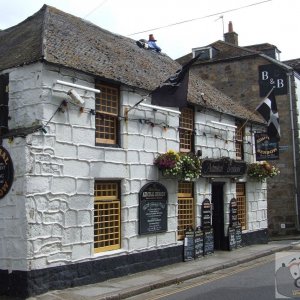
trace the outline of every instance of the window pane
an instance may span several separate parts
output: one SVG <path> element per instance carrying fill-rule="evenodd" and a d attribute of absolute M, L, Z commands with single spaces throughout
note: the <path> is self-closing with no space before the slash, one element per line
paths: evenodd
<path fill-rule="evenodd" d="M 95 194 L 94 207 L 94 250 L 96 253 L 111 250 L 120 249 L 120 206 L 119 191 L 119 187 L 118 183 L 114 182 L 104 182 L 96 181 L 95 183 L 94 196 Z"/>

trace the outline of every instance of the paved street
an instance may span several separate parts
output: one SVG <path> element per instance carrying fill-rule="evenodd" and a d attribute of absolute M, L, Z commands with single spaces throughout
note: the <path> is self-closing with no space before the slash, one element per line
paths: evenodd
<path fill-rule="evenodd" d="M 212 300 L 210 299 L 219 300 L 254 300 L 262 300 L 275 299 L 275 282 L 274 277 L 275 263 L 274 259 L 276 255 L 271 255 L 266 257 L 257 259 L 249 263 L 247 263 L 227 269 L 214 272 L 210 274 L 181 283 L 157 290 L 152 291 L 152 292 L 134 297 L 128 298 L 128 300 L 159 300 L 157 299 L 166 300 Z M 294 282 L 285 277 L 284 283 L 281 279 L 280 285 L 290 286 Z"/>
<path fill-rule="evenodd" d="M 44 294 L 31 297 L 27 300 L 111 300 L 128 299 L 132 300 L 161 299 L 190 299 L 195 300 L 202 299 L 246 299 L 245 294 L 251 295 L 250 299 L 260 300 L 261 299 L 274 299 L 275 294 L 274 283 L 275 266 L 273 261 L 275 252 L 282 253 L 291 250 L 300 252 L 299 236 L 292 240 L 273 241 L 267 244 L 254 245 L 245 247 L 232 251 L 218 251 L 213 254 L 202 258 L 187 262 L 183 262 L 109 280 L 89 285 L 75 287 L 70 289 L 50 291 Z M 283 280 L 287 274 L 282 274 L 280 284 L 287 284 Z M 0 296 L 0 300 L 12 300 L 12 298 Z M 179 293 L 178 297 L 173 294 L 175 290 Z M 293 285 L 293 281 L 289 280 L 288 283 Z M 197 293 L 201 292 L 201 298 Z"/>

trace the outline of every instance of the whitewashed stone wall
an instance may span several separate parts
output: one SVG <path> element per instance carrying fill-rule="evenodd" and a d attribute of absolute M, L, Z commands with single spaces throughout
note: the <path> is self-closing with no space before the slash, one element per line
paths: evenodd
<path fill-rule="evenodd" d="M 70 88 L 54 83 L 58 80 L 66 81 L 94 88 L 94 78 L 61 68 L 37 64 L 11 70 L 10 79 L 9 109 L 11 118 L 9 128 L 27 127 L 36 124 L 44 124 L 47 133 L 37 132 L 24 138 L 19 137 L 11 141 L 5 140 L 3 146 L 9 151 L 15 166 L 15 179 L 11 190 L 7 196 L 0 200 L 0 269 L 19 270 L 37 269 L 90 260 L 94 258 L 119 255 L 123 253 L 166 247 L 178 244 L 176 233 L 177 229 L 177 181 L 162 178 L 153 163 L 155 156 L 170 149 L 179 150 L 178 114 L 150 110 L 139 106 L 129 112 L 128 120 L 121 119 L 121 148 L 95 146 L 95 118 L 89 111 L 95 108 L 95 93 L 76 89 L 85 101 L 85 112 L 80 113 L 78 107 L 68 104 L 64 111 L 55 112 L 64 99 L 68 99 L 67 92 Z M 94 183 L 98 179 L 121 180 L 121 238 L 121 249 L 100 254 L 93 254 L 93 229 Z M 168 212 L 168 232 L 161 234 L 139 236 L 138 231 L 138 194 L 143 185 L 152 180 L 158 180 L 167 187 L 169 195 Z M 196 149 L 202 149 L 204 157 L 214 158 L 227 157 L 235 158 L 233 128 L 222 128 L 210 122 L 211 120 L 220 121 L 220 116 L 210 111 L 196 113 Z M 249 229 L 266 228 L 266 218 L 265 195 L 253 182 L 253 187 L 247 188 L 249 203 Z M 201 224 L 201 203 L 206 198 L 211 199 L 211 184 L 202 177 L 195 185 L 197 225 Z M 124 116 L 124 110 L 138 102 L 142 98 L 138 93 L 122 87 L 120 116 Z M 226 185 L 224 199 L 227 204 L 235 195 L 235 184 L 224 178 Z M 234 124 L 234 118 L 223 116 L 222 122 Z M 225 205 L 226 215 L 229 208 Z"/>
<path fill-rule="evenodd" d="M 195 128 L 196 132 L 195 145 L 196 150 L 202 150 L 202 158 L 216 159 L 224 157 L 228 157 L 232 159 L 236 159 L 235 144 L 235 128 L 230 126 L 226 126 L 210 122 L 213 121 L 234 126 L 236 121 L 233 117 L 207 110 L 198 112 L 195 119 Z M 247 228 L 244 232 L 259 230 L 267 228 L 267 194 L 266 183 L 262 183 L 250 180 L 245 176 L 239 180 L 246 183 L 246 198 L 247 220 Z M 224 223 L 224 234 L 227 235 L 229 224 L 229 206 L 231 199 L 236 197 L 236 183 L 227 178 L 215 178 L 215 182 L 224 182 Z M 207 198 L 211 201 L 211 185 L 208 179 L 201 179 L 197 181 L 196 190 L 196 202 L 197 226 L 201 226 L 201 206 L 203 201 Z M 243 144 L 244 146 L 244 159 L 247 163 L 251 163 L 255 161 L 254 139 L 251 131 L 262 129 L 253 125 L 252 129 L 247 122 L 245 125 L 245 132 Z"/>

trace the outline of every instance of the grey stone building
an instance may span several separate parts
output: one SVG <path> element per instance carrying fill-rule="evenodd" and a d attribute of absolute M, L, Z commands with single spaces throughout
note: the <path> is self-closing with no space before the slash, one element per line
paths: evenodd
<path fill-rule="evenodd" d="M 183 64 L 201 50 L 204 54 L 193 67 L 193 72 L 200 78 L 222 91 L 236 102 L 241 104 L 254 113 L 256 108 L 273 86 L 279 113 L 281 133 L 281 139 L 279 145 L 279 160 L 273 162 L 282 170 L 280 176 L 268 180 L 268 212 L 269 230 L 272 235 L 280 235 L 293 234 L 299 230 L 300 174 L 300 146 L 299 131 L 300 125 L 299 114 L 300 110 L 299 85 L 299 59 L 283 62 L 279 61 L 280 53 L 276 46 L 267 43 L 242 47 L 238 45 L 238 35 L 234 30 L 230 21 L 228 31 L 224 36 L 224 41 L 218 41 L 206 46 L 196 47 L 188 54 L 176 60 Z"/>

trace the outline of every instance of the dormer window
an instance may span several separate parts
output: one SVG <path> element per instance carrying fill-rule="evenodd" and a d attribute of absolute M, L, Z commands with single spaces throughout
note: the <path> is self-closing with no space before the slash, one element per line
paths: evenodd
<path fill-rule="evenodd" d="M 217 50 L 213 47 L 199 47 L 197 48 L 193 48 L 192 50 L 193 56 L 193 58 L 199 54 L 202 53 L 202 54 L 199 58 L 199 60 L 209 60 L 215 57 Z"/>

